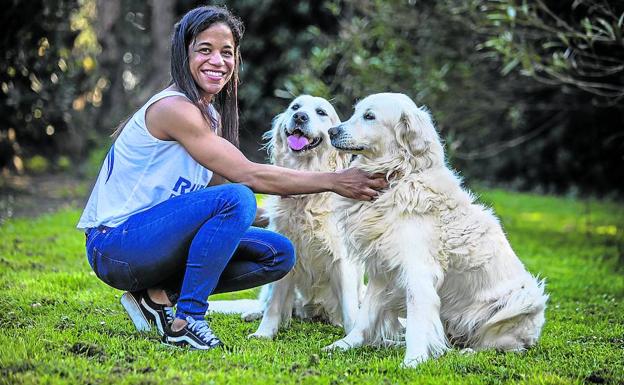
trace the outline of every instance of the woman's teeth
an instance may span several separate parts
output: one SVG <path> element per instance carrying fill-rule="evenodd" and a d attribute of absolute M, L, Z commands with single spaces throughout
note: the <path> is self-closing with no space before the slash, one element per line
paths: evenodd
<path fill-rule="evenodd" d="M 204 73 L 208 75 L 208 76 L 221 77 L 223 76 L 223 74 L 222 72 L 214 71 L 201 71 Z"/>

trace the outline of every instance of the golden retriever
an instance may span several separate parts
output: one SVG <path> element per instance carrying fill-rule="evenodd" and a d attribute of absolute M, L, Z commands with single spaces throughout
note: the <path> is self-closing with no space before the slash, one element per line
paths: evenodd
<path fill-rule="evenodd" d="M 403 329 L 397 318 L 406 314 L 404 367 L 413 367 L 427 359 L 442 354 L 451 345 L 478 350 L 492 348 L 507 351 L 520 351 L 536 343 L 544 323 L 544 312 L 548 296 L 544 292 L 544 284 L 528 273 L 512 249 L 497 219 L 491 210 L 475 202 L 474 196 L 462 187 L 460 178 L 446 166 L 441 142 L 428 112 L 420 108 L 405 94 L 383 93 L 368 96 L 356 105 L 354 114 L 349 120 L 330 130 L 331 142 L 337 149 L 358 155 L 351 165 L 372 173 L 386 173 L 390 186 L 373 202 L 362 202 L 339 198 L 336 210 L 336 226 L 343 229 L 344 243 L 350 258 L 364 263 L 369 282 L 353 328 L 349 334 L 324 349 L 346 349 L 368 344 L 377 344 L 402 337 Z"/>
<path fill-rule="evenodd" d="M 263 287 L 259 298 L 263 314 L 259 329 L 249 337 L 274 338 L 281 324 L 288 323 L 293 313 L 297 318 L 320 319 L 336 325 L 342 325 L 347 333 L 353 324 L 358 307 L 363 278 L 362 264 L 341 257 L 338 229 L 329 227 L 336 223 L 330 220 L 337 194 L 321 193 L 286 197 L 268 196 L 265 200 L 265 207 L 269 220 L 269 228 L 286 236 L 293 242 L 296 250 L 297 261 L 293 270 L 280 280 Z M 293 169 L 312 171 L 334 171 L 346 168 L 351 155 L 341 154 L 331 146 L 328 131 L 331 127 L 341 122 L 332 104 L 323 98 L 303 95 L 293 100 L 285 111 L 274 119 L 272 129 L 264 135 L 272 164 Z M 240 306 L 235 306 L 235 301 L 212 301 L 212 311 L 223 312 L 240 312 L 243 306 L 249 309 L 241 316 L 246 320 L 253 320 L 262 314 L 253 302 L 241 301 Z"/>

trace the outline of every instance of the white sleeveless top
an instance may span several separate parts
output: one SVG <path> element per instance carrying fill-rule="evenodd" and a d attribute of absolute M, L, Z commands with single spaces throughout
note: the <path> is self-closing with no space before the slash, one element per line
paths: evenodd
<path fill-rule="evenodd" d="M 148 209 L 170 198 L 206 187 L 212 176 L 212 172 L 195 161 L 181 144 L 176 141 L 161 140 L 151 135 L 146 126 L 145 115 L 149 106 L 161 99 L 171 96 L 187 96 L 177 91 L 164 90 L 155 95 L 129 119 L 121 133 L 112 145 L 104 162 L 77 227 L 83 229 L 104 225 L 110 227 L 115 227 L 122 223 L 132 215 Z M 212 108 L 211 113 L 217 113 Z"/>

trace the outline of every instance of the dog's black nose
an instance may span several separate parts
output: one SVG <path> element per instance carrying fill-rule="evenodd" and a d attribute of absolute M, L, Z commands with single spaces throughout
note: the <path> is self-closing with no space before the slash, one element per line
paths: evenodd
<path fill-rule="evenodd" d="M 342 130 L 341 126 L 338 126 L 330 128 L 328 132 L 331 139 L 332 139 L 339 135 Z"/>
<path fill-rule="evenodd" d="M 304 112 L 298 111 L 293 116 L 294 121 L 298 124 L 302 124 L 308 121 L 309 119 L 308 115 Z"/>

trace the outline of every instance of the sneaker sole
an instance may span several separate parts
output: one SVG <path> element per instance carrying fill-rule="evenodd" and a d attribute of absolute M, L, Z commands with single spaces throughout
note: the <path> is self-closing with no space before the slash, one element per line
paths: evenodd
<path fill-rule="evenodd" d="M 142 332 L 149 332 L 152 328 L 148 321 L 141 310 L 139 303 L 135 299 L 130 293 L 127 292 L 122 295 L 121 299 L 121 303 L 124 308 L 130 317 L 137 331 Z"/>
<path fill-rule="evenodd" d="M 205 345 L 201 345 L 191 339 L 191 338 L 184 336 L 180 337 L 169 337 L 164 343 L 172 346 L 183 347 L 187 347 L 193 350 L 200 350 L 204 351 L 207 350 L 211 350 L 215 347 L 210 347 Z"/>
<path fill-rule="evenodd" d="M 194 352 L 209 351 L 216 349 L 225 349 L 224 345 L 222 344 L 217 345 L 213 347 L 207 348 L 197 348 L 190 344 L 179 345 L 174 343 L 166 342 L 161 340 L 161 345 L 178 350 L 185 350 L 190 352 Z"/>

